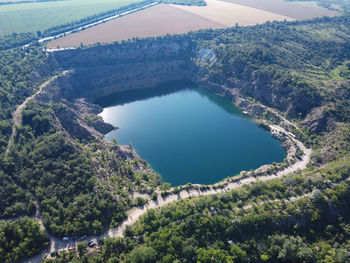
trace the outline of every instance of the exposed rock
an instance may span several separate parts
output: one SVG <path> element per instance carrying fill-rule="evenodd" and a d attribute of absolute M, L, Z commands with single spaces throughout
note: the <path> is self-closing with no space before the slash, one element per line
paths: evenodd
<path fill-rule="evenodd" d="M 121 158 L 121 159 L 125 161 L 129 161 L 133 160 L 137 158 L 139 159 L 140 158 L 133 148 L 131 146 L 127 145 L 122 145 L 118 146 L 118 154 Z"/>
<path fill-rule="evenodd" d="M 327 114 L 325 114 L 324 109 L 321 107 L 311 110 L 313 111 L 307 116 L 308 117 L 304 120 L 303 125 L 305 125 L 311 131 L 317 133 L 319 133 L 325 131 L 328 126 L 328 121 Z"/>
<path fill-rule="evenodd" d="M 77 118 L 75 113 L 69 108 L 65 106 L 61 106 L 61 108 L 60 109 L 56 111 L 56 115 L 58 118 L 64 129 L 74 138 L 76 138 L 80 140 L 90 138 L 91 134 L 87 128 L 82 125 L 78 118 Z"/>

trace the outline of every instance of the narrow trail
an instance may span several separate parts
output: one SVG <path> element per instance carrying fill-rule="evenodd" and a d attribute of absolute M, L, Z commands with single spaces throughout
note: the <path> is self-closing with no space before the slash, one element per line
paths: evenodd
<path fill-rule="evenodd" d="M 63 72 L 50 78 L 50 79 L 40 85 L 38 90 L 33 94 L 29 97 L 26 98 L 22 104 L 18 106 L 14 112 L 12 114 L 13 125 L 12 126 L 12 131 L 6 148 L 5 155 L 6 157 L 9 153 L 15 136 L 16 135 L 17 127 L 21 125 L 22 123 L 22 111 L 26 106 L 29 102 L 42 92 L 44 88 L 48 86 L 51 82 L 60 77 L 68 73 L 70 71 L 63 71 Z M 45 231 L 48 235 L 50 240 L 54 239 L 54 237 L 49 234 L 46 230 L 43 223 L 40 207 L 39 203 L 33 195 L 33 199 L 35 200 L 36 206 L 36 211 L 34 215 L 34 216 L 29 217 L 39 222 L 40 226 L 41 229 Z M 5 221 L 14 221 L 22 218 L 25 216 L 20 216 L 18 217 L 9 219 L 5 219 Z M 14 181 L 15 184 L 19 187 L 23 189 L 23 188 L 18 182 Z M 44 258 L 42 257 L 36 261 L 34 262 L 39 262 Z"/>
<path fill-rule="evenodd" d="M 28 102 L 35 98 L 36 96 L 42 92 L 44 88 L 54 80 L 59 77 L 64 75 L 68 73 L 70 71 L 63 71 L 62 73 L 54 76 L 39 86 L 39 89 L 33 94 L 31 96 L 26 98 L 22 104 L 18 106 L 14 112 L 12 114 L 13 125 L 12 126 L 12 130 L 5 153 L 6 157 L 10 151 L 10 148 L 13 142 L 13 140 L 16 134 L 16 128 L 22 124 L 22 114 L 21 116 L 22 111 L 26 106 Z M 43 229 L 45 229 L 42 222 L 41 213 L 39 203 L 33 195 L 32 194 L 34 201 L 35 199 L 36 206 L 36 210 L 35 215 L 30 217 L 39 221 L 40 221 L 41 227 Z M 19 216 L 19 217 L 8 219 L 4 219 L 7 221 L 14 221 L 22 218 L 25 216 Z M 16 185 L 22 189 L 24 189 L 19 183 L 14 180 L 13 180 Z"/>
<path fill-rule="evenodd" d="M 13 125 L 12 126 L 12 130 L 5 153 L 5 156 L 9 153 L 10 149 L 10 147 L 16 134 L 16 128 L 21 125 L 22 121 L 22 114 L 21 116 L 22 111 L 26 106 L 28 102 L 35 98 L 37 95 L 41 93 L 43 89 L 55 79 L 68 73 L 68 71 L 65 71 L 62 73 L 54 76 L 39 86 L 39 88 L 34 94 L 29 97 L 27 97 L 23 103 L 17 107 L 15 111 L 12 114 Z"/>

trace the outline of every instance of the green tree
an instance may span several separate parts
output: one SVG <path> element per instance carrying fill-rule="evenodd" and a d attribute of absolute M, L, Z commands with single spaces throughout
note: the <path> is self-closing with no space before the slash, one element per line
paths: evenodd
<path fill-rule="evenodd" d="M 232 263 L 234 262 L 230 256 L 228 255 L 227 251 L 226 251 L 219 249 L 210 248 L 210 249 L 199 248 L 196 252 L 197 254 L 197 262 L 200 263 Z"/>
<path fill-rule="evenodd" d="M 142 246 L 134 248 L 132 251 L 131 250 L 129 262 L 134 263 L 154 263 L 156 260 L 156 251 L 152 248 Z"/>
<path fill-rule="evenodd" d="M 85 242 L 80 242 L 77 244 L 78 254 L 79 252 L 79 257 L 83 257 L 86 251 L 87 245 L 87 243 Z"/>
<path fill-rule="evenodd" d="M 114 136 L 112 139 L 112 144 L 115 146 L 119 145 L 118 144 L 118 142 L 116 138 Z"/>

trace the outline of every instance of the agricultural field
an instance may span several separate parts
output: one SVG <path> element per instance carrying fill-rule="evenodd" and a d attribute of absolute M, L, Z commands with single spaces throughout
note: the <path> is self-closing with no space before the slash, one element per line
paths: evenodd
<path fill-rule="evenodd" d="M 176 6 L 176 7 L 188 12 L 189 12 L 225 25 L 229 27 L 234 25 L 237 23 L 243 26 L 254 25 L 258 23 L 263 23 L 267 21 L 271 21 L 275 20 L 279 21 L 284 20 L 293 20 L 293 18 L 275 13 L 274 13 L 256 8 L 216 0 L 206 0 L 207 6 L 203 7 L 189 6 Z"/>
<path fill-rule="evenodd" d="M 18 0 L 0 0 L 0 4 L 4 4 L 11 3 L 12 5 L 12 3 L 27 2 L 34 2 L 30 0 L 26 1 Z"/>
<path fill-rule="evenodd" d="M 224 25 L 216 22 L 194 14 L 182 10 L 171 5 L 160 4 L 153 7 L 116 19 L 110 22 L 93 27 L 83 31 L 60 38 L 49 43 L 47 48 L 60 48 L 76 46 L 82 43 L 85 45 L 93 44 L 97 42 L 107 42 L 118 41 L 128 39 L 135 37 L 151 37 L 168 34 L 179 34 L 202 29 L 212 28 L 214 29 L 227 27 Z"/>
<path fill-rule="evenodd" d="M 278 14 L 283 15 L 297 19 L 309 19 L 317 17 L 328 16 L 332 17 L 333 16 L 338 15 L 338 12 L 332 11 L 322 7 L 318 7 L 316 2 L 288 2 L 281 0 L 263 0 L 265 1 L 257 0 L 221 0 L 223 1 L 240 5 L 242 5 L 267 11 Z"/>
<path fill-rule="evenodd" d="M 72 22 L 94 15 L 124 6 L 129 4 L 141 2 L 142 0 L 92 0 L 67 0 L 63 1 L 59 1 L 41 2 L 0 5 L 0 36 L 13 33 L 31 32 L 42 31 L 55 26 Z"/>
<path fill-rule="evenodd" d="M 48 48 L 62 48 L 78 46 L 82 43 L 85 45 L 93 44 L 99 42 L 108 42 L 124 40 L 136 37 L 150 37 L 159 36 L 167 34 L 179 34 L 197 30 L 210 28 L 214 29 L 234 26 L 237 22 L 240 25 L 252 25 L 274 20 L 295 20 L 292 18 L 258 9 L 215 0 L 207 0 L 207 6 L 197 6 L 167 5 L 161 4 L 114 20 L 110 22 L 73 34 L 64 37 L 53 41 L 48 44 Z"/>
<path fill-rule="evenodd" d="M 3 4 L 12 4 L 25 3 L 40 2 L 45 2 L 60 1 L 58 0 L 39 0 L 41 1 L 33 0 L 0 0 L 0 5 Z"/>

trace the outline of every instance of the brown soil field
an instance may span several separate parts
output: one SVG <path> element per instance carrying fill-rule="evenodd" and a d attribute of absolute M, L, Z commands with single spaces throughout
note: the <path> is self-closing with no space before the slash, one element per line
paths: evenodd
<path fill-rule="evenodd" d="M 206 0 L 207 6 L 203 7 L 197 6 L 192 6 L 172 5 L 177 8 L 197 15 L 214 21 L 218 23 L 223 24 L 227 26 L 233 26 L 237 23 L 244 26 L 250 25 L 254 25 L 258 23 L 263 23 L 267 21 L 271 21 L 275 20 L 280 21 L 285 19 L 288 20 L 295 20 L 289 17 L 251 7 L 236 4 L 223 1 L 213 0 Z"/>
<path fill-rule="evenodd" d="M 329 9 L 303 4 L 290 2 L 286 2 L 282 0 L 220 0 L 222 1 L 246 6 L 263 10 L 282 15 L 290 17 L 297 19 L 309 19 L 317 17 L 328 16 L 335 16 L 340 14 L 335 11 L 327 10 Z"/>
<path fill-rule="evenodd" d="M 210 28 L 214 29 L 227 27 L 226 26 L 206 18 L 182 10 L 170 5 L 160 4 L 150 8 L 118 18 L 106 23 L 60 38 L 48 43 L 48 48 L 57 48 L 58 45 L 61 48 L 79 46 L 81 42 L 85 45 L 93 44 L 99 42 L 103 43 L 130 39 L 134 37 L 152 37 L 170 34 L 180 34 L 201 29 L 206 29 Z"/>

